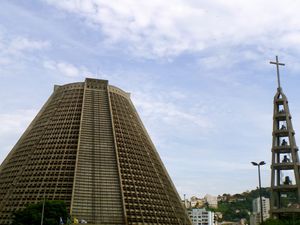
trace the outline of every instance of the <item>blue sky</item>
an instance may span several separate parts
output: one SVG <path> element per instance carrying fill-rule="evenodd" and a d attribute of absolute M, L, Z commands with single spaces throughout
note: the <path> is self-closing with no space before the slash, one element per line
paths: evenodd
<path fill-rule="evenodd" d="M 2 161 L 52 92 L 54 84 L 62 84 L 81 81 L 86 77 L 95 77 L 101 79 L 108 79 L 111 84 L 131 93 L 133 101 L 180 195 L 203 196 L 207 193 L 212 194 L 235 193 L 257 188 L 257 171 L 249 162 L 264 160 L 268 163 L 262 170 L 263 186 L 270 185 L 270 171 L 273 97 L 276 91 L 276 80 L 275 67 L 268 62 L 277 56 L 287 65 L 281 69 L 283 89 L 289 100 L 297 140 L 300 129 L 299 75 L 300 69 L 300 18 L 298 10 L 300 5 L 297 1 L 257 0 L 180 0 L 166 1 L 158 0 L 148 1 L 126 0 L 107 1 L 101 0 L 2 0 L 0 4 L 0 77 L 1 81 L 0 98 L 0 161 Z"/>

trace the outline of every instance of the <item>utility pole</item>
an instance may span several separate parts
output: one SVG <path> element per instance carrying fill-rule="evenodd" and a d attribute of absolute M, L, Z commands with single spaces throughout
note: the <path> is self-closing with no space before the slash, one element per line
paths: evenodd
<path fill-rule="evenodd" d="M 260 170 L 260 166 L 267 164 L 263 161 L 259 162 L 261 163 L 251 162 L 252 164 L 253 165 L 258 167 L 258 171 L 259 185 L 259 190 L 260 204 L 260 208 L 261 220 L 261 224 L 263 221 L 263 209 L 262 200 L 261 185 L 261 179 Z"/>

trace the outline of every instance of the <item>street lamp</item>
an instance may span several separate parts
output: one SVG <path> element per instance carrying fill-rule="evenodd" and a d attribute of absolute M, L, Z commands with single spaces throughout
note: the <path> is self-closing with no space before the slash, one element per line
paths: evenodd
<path fill-rule="evenodd" d="M 260 166 L 267 164 L 263 161 L 262 161 L 258 163 L 254 162 L 250 162 L 253 163 L 251 164 L 258 167 L 258 171 L 259 183 L 259 192 L 260 202 L 261 220 L 261 224 L 263 221 L 263 211 L 262 200 L 261 185 L 261 179 L 260 170 Z"/>
<path fill-rule="evenodd" d="M 184 194 L 184 205 L 185 215 L 186 213 L 186 208 L 187 210 L 186 204 L 186 200 L 185 202 L 186 196 L 186 194 Z M 184 225 L 186 224 L 186 217 L 184 214 Z"/>
<path fill-rule="evenodd" d="M 45 194 L 46 190 L 44 186 L 43 202 L 42 207 L 41 221 L 41 225 L 43 225 L 44 220 L 44 216 L 45 204 Z"/>

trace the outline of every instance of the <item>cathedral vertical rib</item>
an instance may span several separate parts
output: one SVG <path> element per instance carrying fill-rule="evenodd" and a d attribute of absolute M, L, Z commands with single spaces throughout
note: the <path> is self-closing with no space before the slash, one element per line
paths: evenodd
<path fill-rule="evenodd" d="M 93 224 L 124 224 L 122 201 L 120 190 L 120 184 L 116 158 L 112 127 L 108 97 L 108 82 L 91 79 L 87 79 L 85 83 L 84 98 L 83 102 L 79 141 L 76 168 L 76 174 L 74 184 L 74 189 L 71 214 L 77 218 L 83 218 Z"/>

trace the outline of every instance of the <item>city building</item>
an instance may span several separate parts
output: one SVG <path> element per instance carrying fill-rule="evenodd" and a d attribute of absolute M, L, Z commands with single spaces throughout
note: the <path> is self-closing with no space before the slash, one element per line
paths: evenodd
<path fill-rule="evenodd" d="M 199 198 L 195 196 L 192 196 L 190 199 L 190 204 L 192 208 L 200 208 L 205 207 L 206 201 L 204 198 Z"/>
<path fill-rule="evenodd" d="M 257 225 L 261 223 L 261 213 L 260 198 L 257 198 L 253 200 L 252 204 L 253 212 L 250 216 L 250 225 Z M 270 218 L 270 212 L 269 214 L 270 208 L 270 199 L 268 198 L 262 197 L 262 201 L 263 219 L 264 221 L 269 218 Z"/>
<path fill-rule="evenodd" d="M 182 205 L 178 194 L 159 156 L 130 99 L 130 95 L 119 88 L 109 85 L 107 80 L 86 79 L 85 82 L 73 83 L 54 87 L 53 93 L 3 162 L 0 168 L 0 225 L 11 224 L 12 212 L 22 208 L 30 203 L 37 203 L 44 199 L 51 200 L 64 200 L 71 215 L 79 220 L 85 220 L 89 224 L 121 225 L 142 224 L 190 225 L 191 223 Z"/>
<path fill-rule="evenodd" d="M 190 199 L 191 207 L 193 207 L 191 208 L 196 207 L 198 200 L 199 199 L 195 196 L 192 196 Z"/>
<path fill-rule="evenodd" d="M 183 201 L 182 199 L 182 203 L 186 209 L 187 209 L 191 208 L 191 203 L 188 199 L 184 199 Z"/>
<path fill-rule="evenodd" d="M 208 206 L 212 208 L 218 208 L 218 197 L 216 196 L 214 196 L 207 194 L 204 196 L 204 198 Z"/>
<path fill-rule="evenodd" d="M 250 225 L 259 225 L 260 224 L 261 216 L 260 218 L 260 213 L 252 213 L 250 216 Z"/>
<path fill-rule="evenodd" d="M 268 198 L 262 197 L 262 205 L 263 215 L 263 219 L 264 221 L 269 218 L 270 218 L 270 213 L 269 215 L 270 207 L 270 199 Z M 261 212 L 260 199 L 261 198 L 258 198 L 254 199 L 252 203 L 253 213 L 259 213 Z"/>
<path fill-rule="evenodd" d="M 214 225 L 214 212 L 208 211 L 207 212 L 205 208 L 192 208 L 194 209 L 189 209 L 188 212 L 189 215 L 193 225 Z"/>

